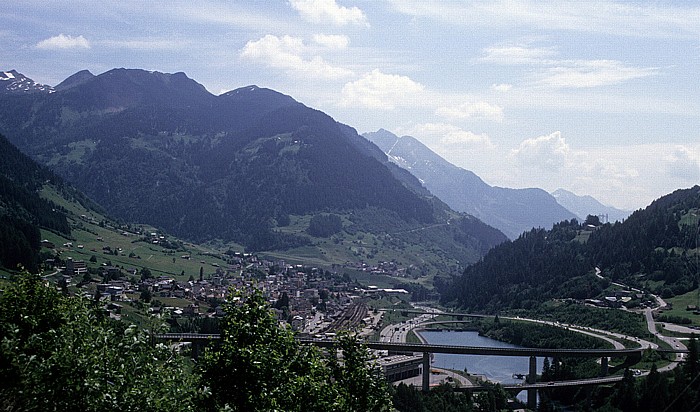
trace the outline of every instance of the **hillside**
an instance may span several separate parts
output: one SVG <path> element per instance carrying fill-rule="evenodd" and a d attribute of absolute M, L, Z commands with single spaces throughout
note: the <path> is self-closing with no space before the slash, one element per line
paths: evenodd
<path fill-rule="evenodd" d="M 636 211 L 622 223 L 600 225 L 595 229 L 575 221 L 565 221 L 555 225 L 550 230 L 538 229 L 526 233 L 514 241 L 505 243 L 494 248 L 479 262 L 467 268 L 464 274 L 448 285 L 443 285 L 444 298 L 466 308 L 491 311 L 509 308 L 530 308 L 549 299 L 560 298 L 583 299 L 601 297 L 603 290 L 613 282 L 619 282 L 656 293 L 666 298 L 698 288 L 698 239 L 700 235 L 700 185 L 689 189 L 680 190 L 656 200 L 644 210 Z M 595 274 L 595 267 L 601 270 L 600 277 Z"/>
<path fill-rule="evenodd" d="M 46 185 L 69 196 L 78 195 L 63 184 L 61 180 L 47 169 L 40 166 L 19 151 L 0 134 L 0 267 L 15 270 L 19 264 L 30 270 L 36 270 L 40 264 L 39 255 L 41 237 L 40 228 L 66 236 L 70 235 L 71 229 L 64 213 L 56 204 L 40 197 L 40 192 Z"/>
<path fill-rule="evenodd" d="M 376 132 L 362 134 L 365 138 L 379 146 L 387 155 L 392 162 L 409 171 L 419 179 L 427 189 L 455 210 L 469 214 L 500 230 L 512 239 L 517 238 L 520 234 L 533 228 L 550 227 L 554 223 L 576 217 L 573 213 L 561 206 L 553 197 L 543 190 L 534 188 L 526 189 L 511 189 L 490 186 L 472 172 L 453 165 L 442 158 L 413 137 L 407 136 L 399 137 L 382 129 Z"/>
<path fill-rule="evenodd" d="M 83 70 L 49 91 L 0 95 L 0 130 L 23 151 L 54 170 L 100 204 L 112 215 L 127 222 L 148 223 L 175 235 L 198 242 L 211 241 L 236 242 L 249 251 L 271 251 L 283 256 L 297 256 L 335 263 L 361 259 L 376 260 L 375 250 L 391 244 L 397 250 L 383 257 L 405 256 L 407 265 L 426 263 L 435 270 L 436 265 L 458 265 L 475 261 L 492 246 L 505 239 L 501 233 L 468 216 L 458 216 L 439 201 L 414 189 L 420 185 L 390 167 L 354 130 L 273 90 L 250 85 L 215 97 L 183 73 L 168 74 L 138 70 L 115 69 L 96 76 Z M 311 217 L 327 212 L 342 217 L 338 233 L 345 239 L 311 236 L 307 231 Z M 420 257 L 413 250 L 423 250 Z"/>
<path fill-rule="evenodd" d="M 615 208 L 601 203 L 596 199 L 589 195 L 581 196 L 563 189 L 558 189 L 551 193 L 560 205 L 575 213 L 580 220 L 585 220 L 588 215 L 604 216 L 609 222 L 622 221 L 628 217 L 633 212 Z"/>

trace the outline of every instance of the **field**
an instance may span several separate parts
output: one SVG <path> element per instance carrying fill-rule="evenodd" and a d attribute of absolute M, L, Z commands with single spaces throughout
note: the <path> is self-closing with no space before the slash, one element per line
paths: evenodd
<path fill-rule="evenodd" d="M 692 321 L 691 325 L 696 326 L 700 326 L 700 315 L 696 315 L 691 311 L 685 309 L 690 305 L 693 305 L 697 307 L 699 298 L 697 290 L 673 297 L 665 300 L 669 303 L 672 304 L 673 308 L 664 310 L 664 315 L 687 318 Z"/>

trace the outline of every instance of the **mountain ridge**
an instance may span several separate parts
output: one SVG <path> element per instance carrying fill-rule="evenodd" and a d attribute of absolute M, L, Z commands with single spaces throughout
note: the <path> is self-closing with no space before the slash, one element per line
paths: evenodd
<path fill-rule="evenodd" d="M 534 227 L 548 227 L 557 222 L 575 217 L 575 215 L 562 206 L 549 194 L 540 188 L 516 189 L 502 188 L 488 185 L 478 176 L 472 172 L 458 167 L 448 162 L 411 136 L 398 136 L 381 128 L 378 132 L 364 133 L 363 136 L 381 148 L 394 163 L 410 171 L 434 194 L 455 210 L 473 215 L 505 233 L 509 238 L 514 239 L 522 233 Z"/>
<path fill-rule="evenodd" d="M 46 85 L 40 84 L 13 69 L 8 71 L 0 71 L 0 94 L 18 94 L 41 93 L 50 93 L 54 92 L 54 88 Z"/>
<path fill-rule="evenodd" d="M 70 237 L 71 229 L 64 213 L 56 204 L 41 197 L 39 193 L 47 185 L 69 196 L 81 199 L 81 195 L 68 186 L 58 177 L 23 154 L 0 134 L 0 266 L 10 270 L 16 270 L 18 264 L 29 270 L 36 270 L 40 263 L 39 255 L 41 236 L 39 229 L 43 228 Z"/>
<path fill-rule="evenodd" d="M 622 222 L 602 224 L 595 222 L 562 221 L 549 229 L 533 229 L 511 242 L 506 242 L 490 250 L 483 259 L 467 268 L 464 273 L 442 288 L 445 301 L 454 301 L 460 306 L 471 310 L 488 311 L 533 307 L 552 299 L 602 299 L 606 288 L 614 281 L 668 298 L 696 289 L 698 269 L 696 257 L 700 252 L 697 241 L 700 234 L 700 185 L 677 190 L 656 200 L 644 209 L 637 210 Z"/>
<path fill-rule="evenodd" d="M 585 220 L 588 215 L 604 216 L 609 222 L 621 221 L 628 217 L 633 212 L 615 208 L 610 206 L 606 206 L 590 195 L 585 195 L 581 196 L 566 190 L 560 188 L 551 193 L 560 204 L 577 215 L 581 221 Z"/>
<path fill-rule="evenodd" d="M 345 228 L 354 234 L 358 226 L 370 231 L 371 226 L 359 222 L 377 221 L 396 222 L 394 232 L 411 241 L 448 242 L 439 247 L 425 245 L 422 249 L 446 256 L 445 249 L 455 250 L 463 265 L 478 258 L 490 247 L 506 238 L 499 232 L 468 216 L 459 216 L 428 194 L 416 192 L 417 182 L 391 165 L 378 149 L 358 136 L 355 130 L 279 92 L 251 85 L 216 96 L 183 73 L 167 74 L 136 69 L 114 69 L 96 76 L 82 71 L 68 78 L 55 93 L 0 97 L 0 130 L 24 151 L 63 176 L 104 207 L 112 215 L 127 221 L 150 223 L 178 236 L 199 241 L 222 239 L 245 245 L 250 251 L 302 248 L 321 243 L 328 247 L 327 240 L 310 237 L 296 225 L 315 213 L 335 213 L 345 217 Z M 441 231 L 447 240 L 426 234 Z M 427 236 L 408 235 L 417 229 Z"/>

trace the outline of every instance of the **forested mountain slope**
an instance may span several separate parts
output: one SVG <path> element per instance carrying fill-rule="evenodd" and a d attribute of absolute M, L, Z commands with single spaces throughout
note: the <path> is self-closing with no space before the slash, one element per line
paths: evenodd
<path fill-rule="evenodd" d="M 417 228 L 444 226 L 456 215 L 426 193 L 418 193 L 409 178 L 389 169 L 377 155 L 378 150 L 364 143 L 353 129 L 340 124 L 322 112 L 307 107 L 288 96 L 253 85 L 215 96 L 183 73 L 168 74 L 139 70 L 115 69 L 96 76 L 83 70 L 49 92 L 0 95 L 0 130 L 22 150 L 68 179 L 113 215 L 125 221 L 152 224 L 178 236 L 197 241 L 220 240 L 237 242 L 250 250 L 280 250 L 311 245 L 313 241 L 294 224 L 318 213 L 335 213 L 345 217 L 344 228 L 370 216 L 377 222 L 398 222 L 383 233 L 406 233 Z M 479 258 L 487 249 L 504 239 L 501 233 L 470 217 L 458 218 L 479 223 L 478 231 L 471 230 L 477 223 L 449 225 L 448 244 L 424 243 L 422 249 L 456 249 L 466 264 Z"/>
<path fill-rule="evenodd" d="M 668 297 L 692 290 L 698 286 L 698 245 L 700 213 L 700 185 L 676 191 L 655 201 L 645 209 L 636 211 L 622 223 L 600 225 L 595 230 L 574 220 L 557 223 L 551 230 L 534 229 L 515 240 L 495 247 L 479 262 L 467 268 L 463 275 L 441 286 L 445 301 L 455 301 L 459 306 L 476 310 L 498 310 L 506 308 L 528 308 L 552 298 L 592 298 L 598 296 L 611 280 L 641 287 Z M 595 275 L 595 267 L 600 268 L 603 279 Z"/>
<path fill-rule="evenodd" d="M 0 134 L 0 267 L 16 270 L 19 263 L 29 270 L 35 270 L 39 263 L 39 252 L 41 239 L 39 228 L 44 228 L 65 235 L 70 235 L 71 230 L 66 217 L 56 205 L 40 197 L 39 192 L 45 185 L 51 185 L 69 196 L 77 195 L 72 189 L 64 185 L 61 179 L 47 169 L 40 166 L 23 154 Z"/>

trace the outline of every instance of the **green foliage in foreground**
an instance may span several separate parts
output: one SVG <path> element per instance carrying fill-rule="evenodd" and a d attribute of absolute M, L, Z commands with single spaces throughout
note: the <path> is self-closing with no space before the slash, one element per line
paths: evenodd
<path fill-rule="evenodd" d="M 562 405 L 571 406 L 573 410 L 618 412 L 655 412 L 678 411 L 695 411 L 700 404 L 700 360 L 698 356 L 698 345 L 696 340 L 693 336 L 688 343 L 689 353 L 686 361 L 668 373 L 661 373 L 654 364 L 649 374 L 637 379 L 630 370 L 625 370 L 623 380 L 615 384 L 613 388 L 599 387 L 584 387 L 573 390 L 569 388 L 549 388 L 540 392 L 540 401 L 539 410 L 544 411 L 559 410 L 554 408 L 553 400 Z M 555 373 L 553 366 L 548 373 L 547 379 L 557 379 L 551 374 Z"/>
<path fill-rule="evenodd" d="M 5 289 L 0 299 L 0 411 L 192 411 L 196 410 L 271 411 L 388 411 L 391 404 L 389 389 L 378 369 L 369 366 L 369 352 L 353 338 L 346 336 L 339 339 L 338 348 L 343 354 L 342 360 L 323 356 L 317 348 L 299 345 L 289 329 L 282 329 L 259 291 L 246 295 L 238 294 L 229 299 L 227 316 L 222 320 L 222 344 L 208 350 L 200 366 L 193 371 L 186 359 L 161 344 L 153 345 L 147 332 L 135 326 L 109 319 L 94 302 L 82 298 L 64 296 L 37 275 L 21 272 Z"/>
<path fill-rule="evenodd" d="M 443 384 L 425 394 L 413 387 L 401 383 L 395 388 L 393 398 L 395 408 L 401 412 L 486 412 L 506 410 L 509 396 L 499 385 L 484 383 L 490 390 L 473 395 L 463 392 L 455 392 L 452 386 Z"/>
<path fill-rule="evenodd" d="M 0 377 L 0 409 L 15 411 L 177 411 L 194 410 L 199 394 L 195 376 L 187 372 L 183 358 L 174 355 L 166 346 L 152 346 L 146 333 L 126 324 L 108 319 L 86 299 L 62 297 L 54 288 L 47 287 L 39 276 L 24 273 L 0 295 Z"/>
<path fill-rule="evenodd" d="M 389 410 L 390 401 L 388 389 L 379 369 L 368 367 L 369 354 L 366 348 L 358 344 L 356 340 L 347 336 L 340 338 L 337 350 L 342 350 L 343 358 L 341 363 L 334 356 L 324 357 L 316 347 L 298 345 L 291 330 L 277 327 L 277 322 L 260 292 L 256 291 L 251 294 L 238 293 L 224 306 L 228 315 L 221 324 L 222 342 L 220 346 L 207 352 L 203 360 L 201 369 L 204 383 L 211 388 L 212 398 L 211 409 L 231 409 L 245 411 L 382 411 Z"/>

